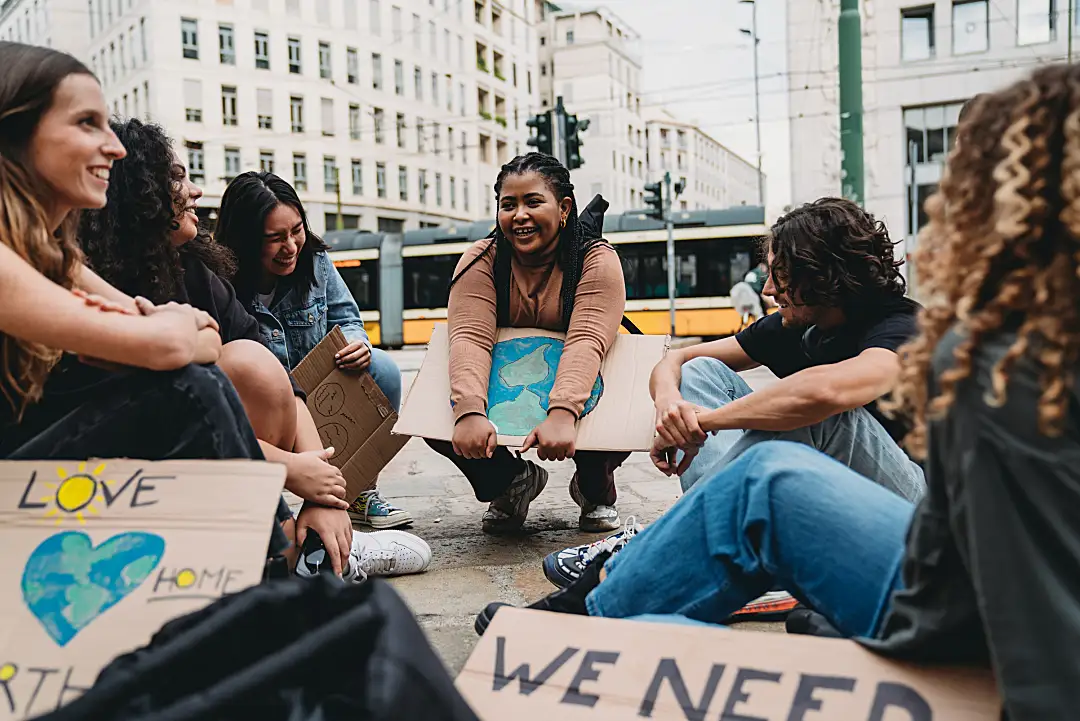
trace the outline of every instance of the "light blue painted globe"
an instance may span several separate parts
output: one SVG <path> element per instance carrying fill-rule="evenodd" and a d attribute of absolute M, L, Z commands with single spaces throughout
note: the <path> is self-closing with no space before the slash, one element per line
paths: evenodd
<path fill-rule="evenodd" d="M 564 345 L 562 340 L 541 336 L 529 336 L 499 342 L 494 345 L 488 395 L 488 417 L 501 435 L 526 436 L 547 417 L 549 399 Z M 603 379 L 598 375 L 582 413 L 582 418 L 594 409 L 602 396 L 604 388 Z"/>

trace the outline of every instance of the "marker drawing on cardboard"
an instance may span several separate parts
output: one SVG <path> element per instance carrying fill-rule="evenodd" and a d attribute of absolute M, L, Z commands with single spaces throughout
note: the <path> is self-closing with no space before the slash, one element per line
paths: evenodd
<path fill-rule="evenodd" d="M 576 445 L 577 450 L 642 451 L 650 449 L 654 433 L 654 410 L 648 387 L 649 374 L 667 352 L 668 336 L 644 336 L 619 334 L 604 359 L 579 423 Z M 529 433 L 545 419 L 566 335 L 540 329 L 500 328 L 493 349 L 488 388 L 488 418 L 497 429 L 499 445 L 520 447 Z M 450 441 L 455 421 L 450 400 L 448 331 L 446 324 L 436 324 L 421 368 L 406 401 L 393 433 Z"/>

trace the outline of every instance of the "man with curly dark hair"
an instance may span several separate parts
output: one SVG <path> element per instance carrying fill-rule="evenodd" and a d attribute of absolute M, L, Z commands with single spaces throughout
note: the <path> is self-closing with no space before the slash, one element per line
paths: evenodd
<path fill-rule="evenodd" d="M 769 440 L 795 441 L 817 449 L 909 501 L 920 499 L 925 489 L 923 471 L 898 445 L 908 430 L 903 422 L 886 417 L 877 407 L 877 400 L 893 388 L 899 376 L 898 348 L 916 334 L 918 304 L 905 296 L 906 284 L 885 225 L 854 203 L 840 198 L 824 198 L 797 208 L 778 219 L 762 242 L 769 272 L 762 293 L 774 301 L 778 310 L 731 337 L 672 351 L 652 372 L 650 388 L 658 415 L 657 436 L 651 453 L 654 464 L 667 475 L 678 474 L 685 492 L 699 480 L 722 469 L 754 445 Z M 618 546 L 638 530 L 636 526 L 594 544 L 553 552 L 544 561 L 545 576 L 562 586 L 576 578 L 597 552 Z M 737 372 L 765 366 L 781 380 L 755 393 Z M 752 615 L 785 611 L 795 604 L 789 596 L 777 593 L 743 612 Z"/>

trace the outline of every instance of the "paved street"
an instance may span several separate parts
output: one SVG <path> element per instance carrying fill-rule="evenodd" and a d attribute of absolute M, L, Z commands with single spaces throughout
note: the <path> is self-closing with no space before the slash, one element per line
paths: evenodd
<path fill-rule="evenodd" d="M 457 674 L 477 641 L 472 626 L 475 616 L 489 601 L 500 600 L 518 604 L 533 601 L 554 589 L 542 574 L 540 561 L 548 552 L 600 538 L 577 530 L 578 509 L 566 492 L 573 472 L 573 463 L 544 463 L 551 475 L 547 488 L 532 505 L 524 530 L 514 536 L 492 537 L 481 532 L 481 516 L 486 506 L 476 500 L 468 483 L 447 460 L 433 452 L 420 439 L 412 439 L 382 474 L 380 485 L 384 496 L 410 511 L 417 521 L 409 530 L 425 539 L 433 547 L 434 561 L 426 574 L 393 579 L 394 585 L 405 598 L 453 675 Z M 654 469 L 646 453 L 636 453 L 617 472 L 620 496 L 618 506 L 623 519 L 633 515 L 641 523 L 650 523 L 668 508 L 682 493 L 677 480 L 667 478 Z M 406 349 L 392 353 L 403 371 L 405 389 L 410 386 L 423 361 L 424 349 Z M 757 388 L 772 378 L 767 371 L 747 373 L 748 383 Z M 741 624 L 775 630 L 780 624 Z"/>

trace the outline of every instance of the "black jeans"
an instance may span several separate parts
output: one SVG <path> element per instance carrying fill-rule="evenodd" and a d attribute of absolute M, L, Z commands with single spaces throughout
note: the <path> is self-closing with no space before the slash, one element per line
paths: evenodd
<path fill-rule="evenodd" d="M 452 461 L 472 485 L 477 499 L 483 502 L 490 502 L 502 495 L 510 485 L 514 478 L 525 469 L 525 460 L 513 454 L 505 447 L 497 447 L 491 458 L 481 459 L 467 459 L 454 453 L 452 443 L 445 441 L 425 439 L 426 443 L 434 450 Z M 614 505 L 617 499 L 614 472 L 630 454 L 622 452 L 577 451 L 573 459 L 576 465 L 576 473 L 571 483 L 577 482 L 582 495 L 588 502 L 603 505 Z"/>
<path fill-rule="evenodd" d="M 0 458 L 15 460 L 82 460 L 90 457 L 109 458 L 130 457 L 151 460 L 190 459 L 264 459 L 262 452 L 233 385 L 218 367 L 191 365 L 171 372 L 137 371 L 113 373 L 65 361 L 50 378 L 41 401 L 30 407 L 19 424 L 3 428 L 0 440 Z M 277 555 L 290 544 L 278 523 L 292 516 L 281 498 L 270 542 L 270 555 Z"/>

